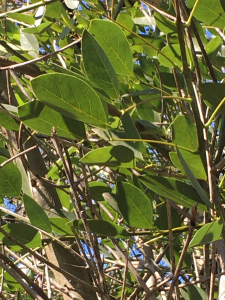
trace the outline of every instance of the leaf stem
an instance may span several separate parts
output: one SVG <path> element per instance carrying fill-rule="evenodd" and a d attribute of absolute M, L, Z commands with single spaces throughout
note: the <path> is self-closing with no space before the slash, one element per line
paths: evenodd
<path fill-rule="evenodd" d="M 203 126 L 207 128 L 208 127 L 209 127 L 213 120 L 215 116 L 218 112 L 219 110 L 225 102 L 225 96 L 216 108 L 208 121 L 208 122 Z"/>
<path fill-rule="evenodd" d="M 193 7 L 188 19 L 185 25 L 185 27 L 188 27 L 191 23 L 193 15 L 199 2 L 199 0 L 196 0 L 196 1 Z"/>

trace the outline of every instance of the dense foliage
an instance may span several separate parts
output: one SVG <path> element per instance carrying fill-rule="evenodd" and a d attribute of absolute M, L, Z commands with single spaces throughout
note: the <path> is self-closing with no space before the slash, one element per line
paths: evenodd
<path fill-rule="evenodd" d="M 196 299 L 225 299 L 225 231 L 223 226 L 225 219 L 224 169 L 225 121 L 224 46 L 225 0 L 178 0 L 150 1 L 120 0 L 58 1 L 6 1 L 2 4 L 0 16 L 0 126 L 0 213 L 1 217 L 0 238 L 1 243 L 0 264 L 0 298 L 5 299 L 154 299 Z"/>

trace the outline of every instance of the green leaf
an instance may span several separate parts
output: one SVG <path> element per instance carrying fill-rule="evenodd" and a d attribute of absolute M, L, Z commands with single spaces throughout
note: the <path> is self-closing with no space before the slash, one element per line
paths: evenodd
<path fill-rule="evenodd" d="M 140 142 L 130 142 L 130 143 L 134 148 L 143 153 L 146 154 L 146 148 L 143 142 L 141 142 L 141 137 L 133 121 L 128 112 L 126 112 L 122 117 L 122 122 L 124 129 L 126 137 L 126 138 L 131 139 L 140 139 Z"/>
<path fill-rule="evenodd" d="M 218 83 L 214 83 L 208 82 L 210 83 L 205 83 L 200 85 L 200 91 L 202 95 L 204 101 L 210 108 L 215 109 L 220 103 L 225 96 L 225 84 Z M 224 103 L 220 109 L 219 108 L 219 113 L 225 114 L 225 107 Z"/>
<path fill-rule="evenodd" d="M 126 75 L 133 76 L 133 63 L 132 56 L 129 44 L 123 31 L 118 25 L 112 22 L 104 20 L 92 20 L 90 24 L 89 32 L 93 35 L 100 45 L 106 54 L 112 65 L 116 73 L 122 75 Z"/>
<path fill-rule="evenodd" d="M 58 20 L 60 17 L 61 19 L 61 4 L 57 1 L 58 2 L 54 2 L 46 6 L 46 11 L 45 16 L 48 17 Z"/>
<path fill-rule="evenodd" d="M 87 223 L 91 231 L 91 232 L 96 233 L 96 234 L 105 236 L 110 237 L 124 238 L 128 238 L 129 236 L 128 232 L 121 226 L 115 224 L 108 221 L 102 220 L 86 220 Z M 81 220 L 76 220 L 72 223 L 74 227 L 82 231 L 85 231 L 83 224 Z"/>
<path fill-rule="evenodd" d="M 185 161 L 182 156 L 178 148 L 177 149 L 177 154 L 180 161 L 185 171 L 185 172 L 192 184 L 192 185 L 195 189 L 201 198 L 204 203 L 211 208 L 213 208 L 213 206 L 211 202 L 210 202 L 208 197 L 206 193 L 202 188 L 198 181 L 193 174 Z"/>
<path fill-rule="evenodd" d="M 155 17 L 156 24 L 159 29 L 166 34 L 173 33 L 177 32 L 176 24 L 167 18 L 165 17 L 161 14 L 157 12 L 154 13 L 154 19 Z"/>
<path fill-rule="evenodd" d="M 213 61 L 217 53 L 221 47 L 221 45 L 222 41 L 220 37 L 216 37 L 212 39 L 211 39 L 207 45 L 206 46 L 205 50 L 211 62 L 212 61 Z"/>
<path fill-rule="evenodd" d="M 52 217 L 48 219 L 50 220 L 52 230 L 56 232 L 61 235 L 73 235 L 73 233 L 70 226 L 66 225 L 68 224 L 68 220 L 63 218 L 56 217 Z"/>
<path fill-rule="evenodd" d="M 147 176 L 139 178 L 142 183 L 151 190 L 158 194 L 159 195 L 177 203 L 184 206 L 185 207 L 190 208 L 197 203 L 198 203 L 198 207 L 203 210 L 207 210 L 206 206 L 204 205 L 202 200 L 196 191 L 192 186 L 185 183 L 181 181 L 169 178 L 150 175 Z"/>
<path fill-rule="evenodd" d="M 160 51 L 172 60 L 177 66 L 181 68 L 182 67 L 181 54 L 180 49 L 180 45 L 178 44 L 174 44 L 170 46 L 166 46 Z M 159 53 L 158 57 L 159 61 L 163 66 L 170 67 L 174 67 L 172 63 L 168 60 L 163 55 Z"/>
<path fill-rule="evenodd" d="M 207 177 L 201 158 L 199 154 L 197 153 L 192 153 L 188 151 L 181 149 L 180 148 L 180 153 L 181 153 L 185 161 L 188 161 L 188 165 L 190 169 L 194 176 L 198 179 L 206 180 L 208 178 Z M 182 171 L 183 174 L 185 174 L 184 168 L 180 162 L 180 161 L 176 152 L 170 152 L 169 155 L 172 162 L 178 169 Z"/>
<path fill-rule="evenodd" d="M 225 25 L 225 12 L 223 8 L 222 3 L 224 1 L 216 0 L 212 0 L 214 1 L 208 0 L 200 0 L 195 10 L 194 15 L 197 19 L 203 22 L 207 25 L 218 27 L 223 29 Z M 196 1 L 197 0 L 187 0 L 187 4 L 189 8 L 192 8 Z"/>
<path fill-rule="evenodd" d="M 112 65 L 109 60 L 104 51 L 96 40 L 89 32 L 85 30 L 83 34 L 82 45 L 83 60 L 86 73 L 90 81 L 94 82 L 96 84 L 103 90 L 113 99 L 118 99 L 119 95 L 119 85 L 117 77 Z"/>
<path fill-rule="evenodd" d="M 174 121 L 173 123 L 173 127 L 172 134 L 173 143 L 177 145 L 182 146 L 188 149 L 195 151 L 198 149 L 198 142 L 196 126 L 195 125 L 189 117 L 185 116 L 177 116 Z"/>
<path fill-rule="evenodd" d="M 31 34 L 21 31 L 20 36 L 20 41 L 22 49 L 28 52 L 28 54 L 35 58 L 37 58 L 39 55 L 39 44 L 37 39 L 35 35 L 33 34 Z"/>
<path fill-rule="evenodd" d="M 36 27 L 25 28 L 24 27 L 23 32 L 30 33 L 34 33 L 32 34 L 38 33 L 42 33 L 48 29 L 52 24 L 52 22 L 45 21 L 45 22 L 40 24 L 40 25 Z"/>
<path fill-rule="evenodd" d="M 94 181 L 89 183 L 89 188 L 91 196 L 91 198 L 95 200 L 96 201 L 103 201 L 105 200 L 102 194 L 105 193 L 109 193 L 111 192 L 111 188 L 105 183 L 98 181 Z"/>
<path fill-rule="evenodd" d="M 123 146 L 108 146 L 100 148 L 99 148 L 87 153 L 82 159 L 80 159 L 81 162 L 86 164 L 104 166 L 114 167 L 133 168 L 135 167 L 135 159 L 133 151 Z"/>
<path fill-rule="evenodd" d="M 86 138 L 85 128 L 83 123 L 75 120 L 66 116 L 64 116 L 52 109 L 37 100 L 30 102 L 23 105 L 18 108 L 18 113 L 20 118 L 23 123 L 29 127 L 42 133 L 51 136 L 52 132 L 52 127 L 54 126 L 58 135 L 59 136 L 72 139 L 77 138 Z"/>
<path fill-rule="evenodd" d="M 135 32 L 134 25 L 135 27 L 133 19 L 131 17 L 126 11 L 121 11 L 123 12 L 120 12 L 116 20 L 116 21 L 124 26 L 129 29 L 133 31 L 134 30 Z M 127 30 L 124 30 L 124 32 L 128 37 L 133 35 Z"/>
<path fill-rule="evenodd" d="M 12 12 L 8 12 L 7 15 L 7 17 L 12 19 L 15 20 L 23 22 L 28 24 L 33 25 L 35 24 L 35 18 L 33 16 L 25 14 L 18 13 Z"/>
<path fill-rule="evenodd" d="M 68 116 L 68 117 L 104 128 L 108 127 L 106 114 L 105 109 L 103 103 L 95 91 L 85 82 L 73 76 L 62 74 L 48 74 L 46 75 L 42 75 L 32 80 L 31 84 L 35 94 L 40 101 L 58 111 L 64 115 Z"/>
<path fill-rule="evenodd" d="M 18 197 L 20 194 L 21 189 L 22 185 L 22 178 L 19 170 L 13 162 L 9 162 L 11 163 L 8 163 L 0 169 L 0 194 L 4 195 L 5 196 Z M 5 157 L 0 156 L 0 164 L 7 160 Z"/>
<path fill-rule="evenodd" d="M 0 125 L 4 127 L 9 130 L 14 130 L 18 131 L 19 129 L 19 124 L 9 115 L 4 112 L 5 111 L 0 110 Z"/>
<path fill-rule="evenodd" d="M 119 214 L 122 215 L 122 214 L 119 208 L 118 203 L 116 199 L 116 194 L 106 192 L 102 194 L 104 195 L 103 196 L 105 200 L 110 206 L 111 207 Z"/>
<path fill-rule="evenodd" d="M 6 225 L 2 226 L 3 229 L 13 237 L 24 245 L 30 248 L 35 248 L 40 247 L 42 246 L 40 233 L 35 229 L 26 224 L 20 223 L 11 223 Z M 0 234 L 0 239 L 5 245 L 10 247 L 12 251 L 20 251 L 21 247 L 17 245 L 12 241 L 6 237 L 1 233 Z"/>
<path fill-rule="evenodd" d="M 190 299 L 191 300 L 191 299 L 198 300 L 202 300 L 207 299 L 207 295 L 205 291 L 197 286 L 193 285 L 191 285 L 186 288 L 188 288 L 188 292 Z"/>
<path fill-rule="evenodd" d="M 144 228 L 152 228 L 152 205 L 149 198 L 139 189 L 135 186 L 129 183 L 119 182 L 117 184 L 117 198 L 118 206 L 123 216 L 126 221 L 130 226 L 143 229 Z"/>
<path fill-rule="evenodd" d="M 50 222 L 45 212 L 41 206 L 33 199 L 29 196 L 25 194 L 24 193 L 23 198 L 24 204 L 26 212 L 32 225 L 45 231 L 50 233 L 52 231 Z"/>
<path fill-rule="evenodd" d="M 222 233 L 223 223 L 220 221 L 216 221 L 211 223 L 206 224 L 203 226 L 196 232 L 189 245 L 189 247 L 193 247 L 203 245 L 208 244 L 217 240 L 220 239 L 221 231 Z"/>
<path fill-rule="evenodd" d="M 115 139 L 125 139 L 126 137 L 124 133 L 122 132 L 110 131 L 110 132 L 106 130 L 102 130 L 98 128 L 94 128 L 93 131 L 105 140 L 107 140 L 111 145 L 116 146 L 123 146 L 133 151 L 134 152 L 134 156 L 139 159 L 143 159 L 142 153 L 135 148 L 134 147 L 130 142 L 118 141 L 111 141 L 109 140 L 110 138 Z"/>

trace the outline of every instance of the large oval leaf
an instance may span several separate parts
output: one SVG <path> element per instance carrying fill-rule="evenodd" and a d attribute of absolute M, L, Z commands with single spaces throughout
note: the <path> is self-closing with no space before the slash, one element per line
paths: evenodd
<path fill-rule="evenodd" d="M 117 199 L 118 205 L 123 217 L 130 226 L 138 228 L 148 228 L 152 227 L 152 206 L 149 198 L 139 189 L 135 186 L 129 183 L 118 182 L 117 187 Z"/>
<path fill-rule="evenodd" d="M 206 206 L 204 205 L 202 200 L 196 191 L 192 186 L 178 180 L 176 180 L 169 178 L 150 175 L 148 175 L 148 176 L 140 178 L 141 182 L 148 188 L 161 196 L 166 198 L 186 207 L 190 208 L 197 203 L 199 208 L 205 210 L 207 210 Z"/>
<path fill-rule="evenodd" d="M 3 229 L 13 237 L 24 245 L 30 248 L 42 247 L 41 237 L 40 233 L 35 229 L 26 224 L 18 223 L 13 223 L 2 226 Z M 11 250 L 14 251 L 20 251 L 22 248 L 1 233 L 0 234 L 0 239 L 5 245 L 10 246 Z"/>
<path fill-rule="evenodd" d="M 101 235 L 109 237 L 128 238 L 129 236 L 128 232 L 121 226 L 115 224 L 108 221 L 102 220 L 86 220 L 87 223 L 91 231 L 92 232 Z M 69 224 L 72 225 L 76 228 L 83 231 L 85 230 L 83 224 L 84 223 L 80 220 L 76 220 Z"/>
<path fill-rule="evenodd" d="M 58 135 L 59 136 L 73 139 L 76 138 L 86 138 L 85 128 L 83 123 L 63 115 L 54 110 L 40 102 L 41 101 L 36 100 L 36 101 L 29 102 L 23 105 L 18 108 L 18 113 L 21 120 L 24 124 L 31 128 L 47 135 L 51 135 L 52 131 L 52 127 L 54 126 Z"/>
<path fill-rule="evenodd" d="M 190 247 L 198 246 L 210 243 L 219 239 L 220 239 L 221 231 L 222 233 L 223 223 L 220 221 L 216 221 L 211 223 L 206 224 L 197 231 L 190 243 L 189 246 Z"/>
<path fill-rule="evenodd" d="M 115 167 L 134 168 L 135 166 L 135 159 L 133 151 L 123 146 L 108 146 L 100 148 L 87 153 L 80 161 L 87 164 L 93 165 L 106 166 Z"/>
<path fill-rule="evenodd" d="M 15 196 L 15 197 L 19 196 L 21 190 L 22 184 L 22 178 L 20 172 L 16 166 L 13 162 L 9 162 L 11 163 L 8 163 L 0 169 L 0 194 L 4 195 L 5 196 L 11 196 L 11 197 Z M 0 156 L 0 164 L 7 160 L 5 157 Z"/>
<path fill-rule="evenodd" d="M 3 111 L 1 109 L 0 114 L 0 125 L 4 127 L 9 130 L 17 130 L 18 132 L 19 128 L 19 125 L 11 116 L 7 114 Z"/>
<path fill-rule="evenodd" d="M 216 0 L 210 1 L 212 0 L 200 0 L 194 12 L 194 16 L 199 20 L 203 22 L 207 25 L 210 25 L 216 27 L 224 28 L 225 20 L 225 12 L 221 3 L 225 1 Z M 196 0 L 187 0 L 187 4 L 190 8 L 194 6 Z"/>
<path fill-rule="evenodd" d="M 89 32 L 93 35 L 100 45 L 106 54 L 117 74 L 124 75 L 128 75 L 133 76 L 133 65 L 132 56 L 129 44 L 123 31 L 118 25 L 109 21 L 103 20 L 92 20 L 90 25 Z"/>
<path fill-rule="evenodd" d="M 214 82 L 215 83 L 205 83 L 200 85 L 200 91 L 205 102 L 210 108 L 214 109 L 218 106 L 225 96 L 225 84 L 218 83 Z M 225 114 L 225 104 L 223 104 L 219 110 L 220 113 Z"/>
<path fill-rule="evenodd" d="M 63 114 L 67 116 L 75 119 L 81 121 L 101 127 L 105 128 L 108 127 L 106 114 L 106 110 L 103 103 L 97 94 L 87 83 L 82 80 L 72 76 L 64 74 L 45 74 L 47 75 L 42 75 L 32 80 L 31 84 L 35 94 L 39 100 L 49 106 Z"/>
<path fill-rule="evenodd" d="M 104 51 L 96 40 L 89 32 L 85 30 L 83 34 L 82 45 L 83 60 L 84 64 L 85 70 L 90 81 L 96 84 L 103 90 L 108 94 L 108 96 L 114 99 L 118 99 L 119 93 L 119 85 L 117 77 L 114 69 L 111 63 L 106 55 Z M 92 51 L 89 50 L 92 49 Z"/>
<path fill-rule="evenodd" d="M 41 206 L 33 199 L 29 196 L 25 194 L 24 193 L 23 199 L 26 212 L 32 225 L 45 231 L 50 233 L 52 231 L 50 222 L 45 212 Z"/>
<path fill-rule="evenodd" d="M 188 149 L 196 151 L 198 148 L 198 142 L 196 126 L 195 125 L 189 117 L 185 116 L 179 116 L 174 120 L 173 125 L 172 136 L 174 144 L 182 146 Z"/>

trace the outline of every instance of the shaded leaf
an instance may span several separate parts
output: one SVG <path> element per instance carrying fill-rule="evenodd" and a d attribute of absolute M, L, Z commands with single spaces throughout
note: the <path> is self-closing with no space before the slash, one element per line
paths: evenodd
<path fill-rule="evenodd" d="M 0 125 L 4 127 L 9 130 L 14 130 L 18 131 L 19 129 L 19 124 L 9 115 L 4 112 L 5 111 L 0 110 Z"/>
<path fill-rule="evenodd" d="M 86 122 L 93 125 L 101 127 L 108 127 L 107 123 L 107 119 L 105 109 L 102 102 L 99 97 L 93 89 L 85 82 L 73 76 L 62 74 L 47 74 L 38 77 L 32 80 L 31 84 L 35 94 L 40 101 L 58 111 L 62 114 L 80 121 Z"/>
<path fill-rule="evenodd" d="M 0 194 L 1 194 L 5 196 L 14 196 L 16 197 L 20 195 L 20 193 L 22 185 L 22 178 L 19 170 L 13 162 L 9 162 L 11 163 L 7 163 L 4 167 L 0 168 Z M 0 156 L 0 164 L 7 160 L 5 157 Z"/>
<path fill-rule="evenodd" d="M 89 188 L 91 196 L 91 198 L 95 200 L 96 201 L 103 201 L 105 200 L 102 194 L 105 193 L 109 193 L 111 192 L 111 188 L 105 183 L 98 181 L 94 181 L 89 183 Z"/>
<path fill-rule="evenodd" d="M 23 200 L 26 212 L 32 225 L 45 231 L 50 233 L 52 231 L 50 222 L 45 212 L 41 206 L 33 199 L 29 196 L 25 194 L 24 193 Z"/>
<path fill-rule="evenodd" d="M 204 101 L 210 108 L 214 109 L 218 106 L 225 96 L 225 84 L 217 83 L 205 83 L 200 85 L 200 91 L 202 95 Z M 220 109 L 219 108 L 219 113 L 225 114 L 225 105 L 224 103 Z"/>
<path fill-rule="evenodd" d="M 122 117 L 122 122 L 124 129 L 126 138 L 131 139 L 140 139 L 140 142 L 130 142 L 130 143 L 134 148 L 143 153 L 146 154 L 146 148 L 143 142 L 141 142 L 141 137 L 133 121 L 128 112 L 126 112 Z"/>
<path fill-rule="evenodd" d="M 100 148 L 99 148 L 87 153 L 82 159 L 80 159 L 81 162 L 86 164 L 104 166 L 116 167 L 133 168 L 135 167 L 135 159 L 133 151 L 123 146 L 108 146 Z"/>
<path fill-rule="evenodd" d="M 223 223 L 220 221 L 214 221 L 216 222 L 209 223 L 204 225 L 196 232 L 189 245 L 189 247 L 193 247 L 207 244 L 217 240 L 220 239 L 221 231 L 222 233 Z"/>
<path fill-rule="evenodd" d="M 206 206 L 204 205 L 202 200 L 196 191 L 192 186 L 185 183 L 181 181 L 169 178 L 150 175 L 142 177 L 139 178 L 142 183 L 151 190 L 163 197 L 167 198 L 168 199 L 186 207 L 190 208 L 197 203 L 199 208 L 205 210 L 207 210 Z"/>
<path fill-rule="evenodd" d="M 111 237 L 124 238 L 128 238 L 129 236 L 128 232 L 121 226 L 115 224 L 108 221 L 100 220 L 86 220 L 87 223 L 91 231 L 92 232 L 101 235 Z M 77 220 L 70 224 L 72 225 L 72 223 L 74 227 L 78 229 L 83 231 L 85 230 L 83 224 L 81 220 Z"/>
<path fill-rule="evenodd" d="M 35 248 L 40 247 L 42 246 L 40 233 L 35 229 L 26 224 L 20 223 L 13 223 L 2 226 L 3 229 L 13 237 L 20 242 L 30 248 Z M 5 245 L 10 247 L 12 251 L 20 251 L 21 247 L 17 245 L 12 241 L 6 237 L 1 233 L 0 234 L 0 239 Z"/>
<path fill-rule="evenodd" d="M 201 198 L 204 203 L 211 208 L 213 208 L 213 206 L 211 202 L 210 202 L 208 197 L 205 191 L 204 191 L 199 183 L 193 174 L 185 161 L 182 156 L 178 148 L 177 149 L 177 154 L 180 161 L 184 169 L 186 174 L 191 182 L 193 186 Z"/>
<path fill-rule="evenodd" d="M 152 206 L 149 198 L 139 189 L 130 183 L 118 182 L 117 185 L 117 193 L 116 197 L 118 205 L 123 217 L 130 226 L 143 229 L 144 228 L 152 228 Z"/>
<path fill-rule="evenodd" d="M 106 192 L 102 194 L 104 195 L 103 196 L 105 200 L 118 214 L 122 215 L 122 214 L 119 208 L 118 203 L 116 199 L 116 194 L 108 193 L 110 192 Z"/>
<path fill-rule="evenodd" d="M 73 233 L 70 226 L 66 224 L 68 224 L 68 220 L 63 218 L 55 217 L 53 217 L 49 218 L 49 219 L 51 226 L 52 230 L 56 232 L 61 235 L 68 235 L 68 234 L 73 236 Z"/>
<path fill-rule="evenodd" d="M 114 99 L 118 99 L 119 95 L 119 85 L 117 77 L 112 65 L 109 60 L 104 51 L 97 41 L 89 32 L 85 30 L 83 34 L 82 45 L 83 60 L 84 64 L 85 70 L 90 81 L 94 82 L 96 84 L 107 93 L 110 97 Z M 92 49 L 92 51 L 89 50 Z"/>
<path fill-rule="evenodd" d="M 177 32 L 176 24 L 167 18 L 165 17 L 161 14 L 157 12 L 154 13 L 154 19 L 155 17 L 156 24 L 159 29 L 166 34 L 173 33 Z"/>
<path fill-rule="evenodd" d="M 75 120 L 66 116 L 61 115 L 60 113 L 50 108 L 39 101 L 35 100 L 36 101 L 29 102 L 23 105 L 18 108 L 18 113 L 20 118 L 23 123 L 29 127 L 42 133 L 51 136 L 52 132 L 52 127 L 54 126 L 58 135 L 58 136 L 65 137 L 72 139 L 77 138 L 86 138 L 85 128 L 83 123 Z"/>
<path fill-rule="evenodd" d="M 174 121 L 173 124 L 172 136 L 173 142 L 174 144 L 185 147 L 186 148 L 194 151 L 198 149 L 198 142 L 196 126 L 195 125 L 189 117 L 185 116 L 177 116 Z"/>
<path fill-rule="evenodd" d="M 207 295 L 205 291 L 197 286 L 191 285 L 187 287 L 188 289 L 188 293 L 190 297 L 190 299 L 201 300 L 207 299 Z"/>

